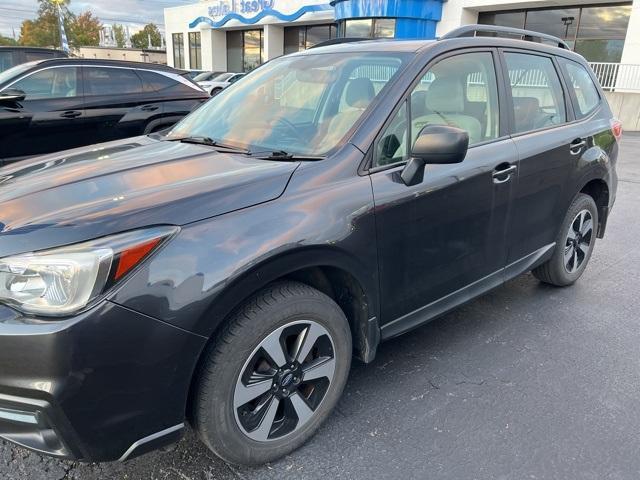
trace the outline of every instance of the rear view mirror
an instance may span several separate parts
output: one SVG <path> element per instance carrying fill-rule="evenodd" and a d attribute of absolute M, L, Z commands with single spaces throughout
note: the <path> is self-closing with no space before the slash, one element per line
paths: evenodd
<path fill-rule="evenodd" d="M 9 88 L 4 90 L 0 93 L 0 101 L 9 101 L 13 102 L 18 101 L 22 101 L 26 98 L 26 94 L 24 91 L 17 89 L 13 89 Z"/>
<path fill-rule="evenodd" d="M 422 182 L 426 164 L 449 164 L 462 162 L 465 158 L 469 142 L 468 132 L 455 127 L 442 125 L 433 125 L 422 128 L 412 148 L 411 157 L 401 175 L 403 181 L 408 187 Z"/>

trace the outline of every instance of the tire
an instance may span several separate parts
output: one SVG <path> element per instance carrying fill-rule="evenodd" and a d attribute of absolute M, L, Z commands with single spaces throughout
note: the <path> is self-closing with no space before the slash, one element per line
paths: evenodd
<path fill-rule="evenodd" d="M 567 212 L 556 241 L 556 246 L 552 257 L 547 262 L 536 268 L 532 272 L 535 277 L 545 283 L 557 286 L 567 286 L 576 282 L 583 273 L 591 257 L 595 245 L 598 222 L 598 212 L 597 207 L 592 197 L 585 194 L 579 193 L 573 201 Z M 576 235 L 579 229 L 581 234 Z"/>
<path fill-rule="evenodd" d="M 205 352 L 195 388 L 193 419 L 194 426 L 203 442 L 217 455 L 227 462 L 240 465 L 257 465 L 272 461 L 300 447 L 318 428 L 329 415 L 342 394 L 351 364 L 352 346 L 351 334 L 348 322 L 339 306 L 326 295 L 304 284 L 293 282 L 280 282 L 268 287 L 245 302 L 225 324 Z M 249 382 L 264 393 L 246 403 L 256 393 L 246 386 Z M 284 369 L 276 370 L 276 363 L 280 367 L 286 357 Z M 294 359 L 296 349 L 300 358 Z M 284 343 L 287 347 L 277 350 Z M 281 354 L 281 361 L 275 360 Z"/>
<path fill-rule="evenodd" d="M 215 88 L 211 90 L 210 95 L 212 97 L 213 97 L 220 93 L 223 89 L 221 88 Z"/>

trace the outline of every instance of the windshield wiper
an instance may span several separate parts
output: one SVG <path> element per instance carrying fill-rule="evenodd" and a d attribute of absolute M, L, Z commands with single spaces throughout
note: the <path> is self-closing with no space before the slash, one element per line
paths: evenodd
<path fill-rule="evenodd" d="M 251 153 L 246 149 L 229 145 L 216 141 L 209 137 L 205 136 L 184 136 L 186 137 L 170 138 L 166 140 L 173 141 L 178 141 L 184 143 L 188 143 L 209 146 L 213 147 L 219 150 L 223 150 L 226 152 L 230 152 L 247 154 Z"/>
<path fill-rule="evenodd" d="M 275 151 L 249 152 L 250 155 L 260 159 L 280 161 L 316 161 L 326 159 L 322 156 L 317 156 L 298 154 L 294 154 L 281 150 Z"/>

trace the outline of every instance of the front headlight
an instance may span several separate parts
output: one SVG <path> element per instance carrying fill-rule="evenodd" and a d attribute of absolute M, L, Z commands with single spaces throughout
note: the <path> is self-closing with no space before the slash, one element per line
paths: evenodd
<path fill-rule="evenodd" d="M 154 250 L 177 231 L 177 227 L 155 227 L 111 236 L 84 243 L 38 252 L 13 256 L 0 259 L 0 301 L 26 313 L 54 316 L 68 315 L 82 309 L 103 294 L 128 273 Z"/>

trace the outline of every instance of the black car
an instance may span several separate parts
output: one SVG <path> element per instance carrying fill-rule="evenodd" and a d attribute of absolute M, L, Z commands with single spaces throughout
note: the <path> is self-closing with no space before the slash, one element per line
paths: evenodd
<path fill-rule="evenodd" d="M 39 154 L 44 154 L 86 145 L 145 134 L 169 127 L 210 97 L 196 83 L 167 66 L 133 62 L 78 59 L 53 59 L 22 64 L 0 73 L 0 164 Z"/>
<path fill-rule="evenodd" d="M 178 439 L 189 421 L 209 448 L 229 463 L 256 464 L 275 459 L 303 444 L 330 414 L 345 385 L 353 356 L 371 363 L 381 341 L 400 335 L 531 269 L 542 282 L 560 286 L 574 284 L 586 268 L 598 237 L 603 237 L 617 189 L 616 162 L 621 131 L 588 64 L 560 40 L 531 32 L 507 30 L 534 41 L 472 35 L 480 30 L 501 34 L 500 27 L 462 27 L 438 41 L 365 41 L 320 47 L 272 60 L 219 94 L 167 132 L 101 144 L 33 159 L 0 169 L 0 436 L 40 452 L 88 461 L 125 460 Z"/>
<path fill-rule="evenodd" d="M 67 58 L 69 55 L 65 52 L 61 50 L 50 48 L 30 47 L 8 46 L 0 46 L 0 73 L 14 66 L 29 62 L 57 58 Z"/>

